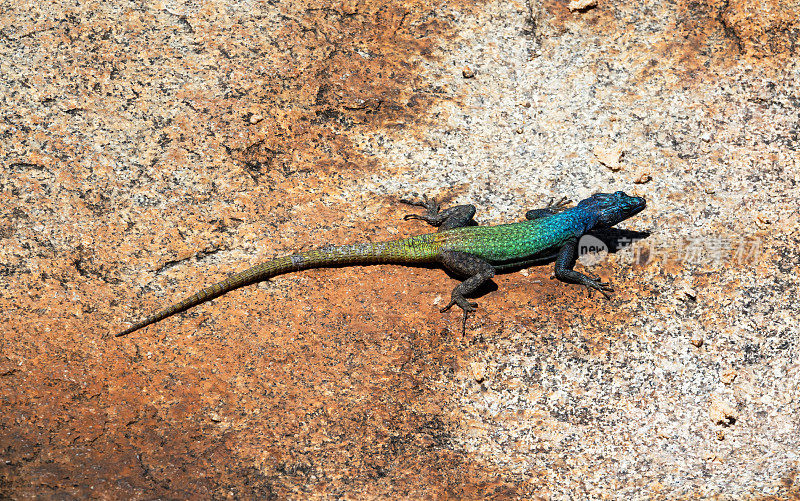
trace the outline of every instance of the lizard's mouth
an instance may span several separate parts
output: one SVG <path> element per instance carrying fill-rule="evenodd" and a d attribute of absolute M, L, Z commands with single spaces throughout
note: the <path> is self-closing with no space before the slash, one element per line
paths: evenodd
<path fill-rule="evenodd" d="M 646 206 L 646 200 L 642 197 L 631 197 L 634 201 L 634 202 L 631 208 L 631 215 L 634 215 L 642 211 Z"/>

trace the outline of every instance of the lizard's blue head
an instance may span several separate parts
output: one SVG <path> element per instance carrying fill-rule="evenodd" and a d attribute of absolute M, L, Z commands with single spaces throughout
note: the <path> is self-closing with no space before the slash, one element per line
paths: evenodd
<path fill-rule="evenodd" d="M 596 214 L 599 226 L 610 227 L 638 213 L 644 209 L 646 205 L 645 199 L 641 197 L 630 196 L 621 191 L 618 191 L 612 194 L 597 193 L 586 199 L 578 203 L 577 208 Z"/>

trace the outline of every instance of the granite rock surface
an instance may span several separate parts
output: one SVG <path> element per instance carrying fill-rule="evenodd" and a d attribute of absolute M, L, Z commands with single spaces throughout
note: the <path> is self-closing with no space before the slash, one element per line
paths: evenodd
<path fill-rule="evenodd" d="M 483 499 L 656 498 L 781 499 L 800 496 L 799 286 L 800 2 L 778 0 L 446 2 L 187 1 L 89 2 L 5 2 L 0 17 L 0 498 L 203 499 Z M 438 313 L 456 282 L 439 269 L 387 266 L 305 271 L 236 291 L 122 339 L 110 336 L 136 319 L 230 274 L 277 255 L 321 245 L 395 238 L 430 231 L 423 223 L 402 221 L 400 198 L 422 193 L 477 206 L 480 223 L 514 222 L 552 197 L 584 198 L 594 192 L 620 190 L 646 196 L 648 209 L 622 225 L 647 237 L 584 265 L 617 287 L 612 301 L 551 279 L 550 265 L 499 276 L 477 299 L 479 307 L 462 336 L 459 312 Z"/>

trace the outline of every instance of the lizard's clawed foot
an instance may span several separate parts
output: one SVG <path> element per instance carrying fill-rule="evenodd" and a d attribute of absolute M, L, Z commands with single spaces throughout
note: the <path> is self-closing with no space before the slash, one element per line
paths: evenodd
<path fill-rule="evenodd" d="M 422 215 L 412 214 L 408 214 L 404 216 L 403 220 L 418 219 L 423 220 L 427 222 L 429 219 L 434 218 L 440 213 L 440 206 L 434 198 L 429 198 L 425 195 L 423 195 L 422 200 L 401 199 L 400 202 L 405 204 L 424 208 L 426 210 L 426 214 Z"/>
<path fill-rule="evenodd" d="M 557 213 L 567 209 L 572 202 L 573 201 L 564 196 L 556 202 L 555 198 L 551 198 L 548 203 L 546 209 Z"/>
<path fill-rule="evenodd" d="M 453 305 L 460 307 L 463 311 L 462 336 L 466 336 L 466 324 L 469 313 L 476 311 L 477 307 L 477 303 L 467 301 L 463 296 L 458 296 L 451 299 L 450 303 L 439 311 L 443 313 L 449 310 Z"/>
<path fill-rule="evenodd" d="M 586 277 L 586 281 L 582 284 L 588 288 L 590 295 L 592 290 L 596 290 L 600 292 L 606 299 L 610 299 L 611 297 L 610 293 L 614 292 L 613 285 L 609 282 L 604 282 L 600 281 L 599 277 Z"/>
<path fill-rule="evenodd" d="M 465 312 L 474 312 L 477 308 L 477 303 L 467 301 L 463 296 L 452 298 L 448 305 L 440 309 L 440 312 L 444 313 L 450 309 L 454 305 L 459 307 Z"/>
<path fill-rule="evenodd" d="M 562 197 L 559 201 L 555 201 L 555 198 L 550 198 L 547 206 L 540 209 L 535 209 L 527 211 L 525 217 L 529 220 L 533 220 L 550 216 L 557 214 L 569 208 L 572 201 L 566 197 Z"/>

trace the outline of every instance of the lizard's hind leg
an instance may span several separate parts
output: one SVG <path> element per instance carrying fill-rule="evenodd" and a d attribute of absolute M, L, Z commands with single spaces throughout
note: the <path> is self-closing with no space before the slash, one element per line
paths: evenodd
<path fill-rule="evenodd" d="M 443 251 L 440 256 L 441 263 L 449 270 L 459 275 L 469 277 L 454 288 L 451 294 L 451 301 L 440 312 L 445 312 L 455 305 L 461 308 L 464 313 L 462 335 L 465 333 L 467 316 L 469 312 L 475 311 L 477 304 L 466 299 L 465 295 L 472 293 L 482 284 L 495 276 L 495 269 L 490 263 L 479 257 L 468 253 L 453 251 Z"/>
<path fill-rule="evenodd" d="M 430 199 L 424 195 L 422 201 L 416 201 L 404 199 L 400 200 L 403 203 L 424 208 L 426 211 L 423 215 L 411 214 L 404 216 L 404 220 L 417 219 L 422 220 L 435 227 L 440 231 L 456 228 L 475 225 L 478 224 L 473 220 L 476 210 L 475 205 L 459 205 L 446 209 L 442 211 L 440 206 L 435 199 Z"/>

